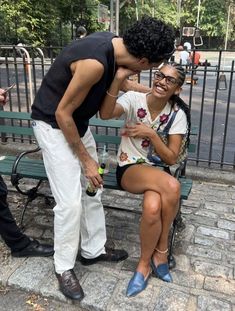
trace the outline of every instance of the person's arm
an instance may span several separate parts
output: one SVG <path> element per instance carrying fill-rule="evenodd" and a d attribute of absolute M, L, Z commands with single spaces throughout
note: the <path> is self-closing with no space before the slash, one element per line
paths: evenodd
<path fill-rule="evenodd" d="M 161 160 L 167 164 L 172 165 L 176 163 L 180 151 L 181 143 L 183 138 L 184 137 L 180 134 L 169 135 L 168 145 L 165 144 L 161 139 L 154 129 L 142 123 L 139 123 L 134 126 L 130 128 L 129 128 L 125 131 L 125 135 L 130 137 L 143 138 L 147 138 L 150 140 L 154 147 L 155 151 L 157 154 L 161 159 Z"/>
<path fill-rule="evenodd" d="M 73 76 L 56 110 L 55 115 L 58 124 L 75 155 L 78 157 L 82 164 L 85 175 L 95 187 L 99 187 L 102 183 L 102 179 L 98 173 L 98 164 L 89 154 L 82 142 L 75 123 L 73 119 L 73 113 L 83 102 L 91 88 L 95 84 L 101 79 L 104 71 L 103 65 L 95 60 L 88 59 L 78 61 L 71 64 L 70 68 Z"/>
<path fill-rule="evenodd" d="M 107 92 L 105 97 L 99 110 L 99 114 L 101 119 L 110 119 L 116 117 L 120 117 L 124 112 L 124 108 L 123 110 L 122 106 L 117 103 L 118 94 L 124 81 L 125 81 L 127 77 L 134 74 L 132 70 L 123 67 L 119 67 L 111 84 Z"/>
<path fill-rule="evenodd" d="M 121 90 L 124 92 L 130 91 L 134 91 L 138 92 L 147 93 L 151 91 L 151 88 L 147 86 L 131 80 L 127 79 L 124 80 L 121 86 Z"/>
<path fill-rule="evenodd" d="M 0 103 L 1 105 L 5 105 L 7 100 L 7 94 L 4 89 L 1 89 L 0 87 Z"/>

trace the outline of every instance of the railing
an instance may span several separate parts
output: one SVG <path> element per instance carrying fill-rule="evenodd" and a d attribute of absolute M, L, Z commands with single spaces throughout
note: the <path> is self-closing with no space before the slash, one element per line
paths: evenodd
<path fill-rule="evenodd" d="M 190 83 L 184 84 L 181 96 L 189 105 L 191 109 L 192 124 L 199 127 L 199 135 L 194 141 L 197 145 L 196 153 L 189 159 L 191 163 L 198 166 L 216 167 L 225 168 L 231 170 L 235 170 L 235 140 L 234 136 L 235 130 L 235 89 L 234 67 L 235 51 L 210 51 L 200 50 L 202 66 L 197 67 L 193 64 L 188 68 L 187 81 L 191 82 L 197 79 L 197 84 Z M 41 81 L 57 55 L 61 49 L 60 47 L 46 47 L 41 49 L 30 47 L 23 47 L 28 51 L 29 57 L 23 53 L 19 54 L 19 47 L 15 46 L 0 46 L 0 84 L 2 88 L 15 82 L 16 86 L 9 95 L 9 105 L 6 110 L 19 111 L 30 111 L 31 96 L 34 97 L 40 85 Z M 152 85 L 151 71 L 141 72 L 137 79 L 142 83 L 148 85 Z M 175 60 L 179 62 L 179 55 L 177 51 L 175 55 Z"/>

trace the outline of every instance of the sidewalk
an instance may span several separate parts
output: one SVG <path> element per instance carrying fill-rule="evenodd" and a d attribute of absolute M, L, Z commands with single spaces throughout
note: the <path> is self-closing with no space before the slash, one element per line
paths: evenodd
<path fill-rule="evenodd" d="M 128 282 L 134 271 L 139 255 L 140 248 L 138 235 L 140 215 L 132 212 L 114 210 L 105 208 L 108 242 L 129 251 L 129 257 L 126 261 L 119 263 L 99 263 L 85 268 L 77 261 L 75 271 L 80 281 L 86 295 L 80 305 L 84 310 L 115 311 L 146 311 L 163 311 L 167 310 L 178 311 L 210 310 L 217 311 L 235 311 L 235 181 L 234 172 L 226 174 L 228 178 L 217 183 L 208 180 L 202 181 L 195 180 L 189 199 L 183 203 L 182 212 L 186 228 L 177 234 L 174 252 L 177 264 L 176 268 L 171 271 L 175 283 L 169 284 L 152 277 L 146 290 L 135 298 L 126 298 L 125 293 Z M 29 258 L 24 259 L 12 258 L 4 244 L 0 241 L 0 283 L 9 287 L 31 292 L 65 302 L 69 308 L 71 302 L 60 293 L 54 271 L 52 258 Z M 44 200 L 38 199 L 33 202 L 33 207 L 27 210 L 25 219 L 26 233 L 43 241 L 51 242 L 53 238 L 53 214 L 51 208 L 45 206 Z M 140 209 L 141 196 L 136 196 L 122 192 L 105 190 L 103 197 L 103 203 L 108 205 L 112 201 L 112 206 L 123 207 L 131 211 Z M 22 196 L 10 191 L 9 196 L 10 205 L 14 214 L 18 218 L 21 208 Z M 220 176 L 216 173 L 211 180 L 219 180 Z M 34 310 L 22 305 L 22 310 Z M 52 310 L 44 308 L 43 311 Z M 188 173 L 192 173 L 190 169 Z"/>

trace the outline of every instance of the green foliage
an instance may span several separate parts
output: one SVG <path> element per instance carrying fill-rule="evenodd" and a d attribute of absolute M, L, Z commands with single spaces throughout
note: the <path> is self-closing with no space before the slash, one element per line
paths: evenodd
<path fill-rule="evenodd" d="M 101 30 L 106 30 L 106 24 L 98 23 L 97 16 L 98 3 L 100 3 L 110 6 L 110 0 L 55 0 L 1 0 L 0 13 L 0 39 L 2 44 L 15 44 L 20 43 L 37 46 L 64 45 L 71 41 L 74 37 L 76 27 L 83 26 L 87 29 L 88 33 Z M 120 0 L 120 15 L 119 19 L 120 31 L 120 35 L 131 24 L 138 19 L 147 14 L 162 19 L 173 26 L 177 29 L 180 21 L 180 26 L 195 26 L 197 22 L 198 6 L 198 0 Z M 201 5 L 199 17 L 199 26 L 204 36 L 224 38 L 226 33 L 228 13 L 228 6 L 233 3 L 233 0 L 201 0 Z M 229 29 L 229 38 L 235 40 L 235 8 L 231 11 Z M 177 6 L 181 1 L 181 12 L 180 17 L 177 11 Z"/>

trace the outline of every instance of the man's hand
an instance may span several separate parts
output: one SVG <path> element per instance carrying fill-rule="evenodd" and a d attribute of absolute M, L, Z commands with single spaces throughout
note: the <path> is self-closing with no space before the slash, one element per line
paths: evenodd
<path fill-rule="evenodd" d="M 99 188 L 103 185 L 103 181 L 99 173 L 98 172 L 99 165 L 98 164 L 95 160 L 90 157 L 89 159 L 82 163 L 82 165 L 84 172 L 85 177 L 86 177 L 94 188 Z"/>
<path fill-rule="evenodd" d="M 5 90 L 0 88 L 0 105 L 5 105 L 7 100 L 7 95 L 5 91 Z"/>

